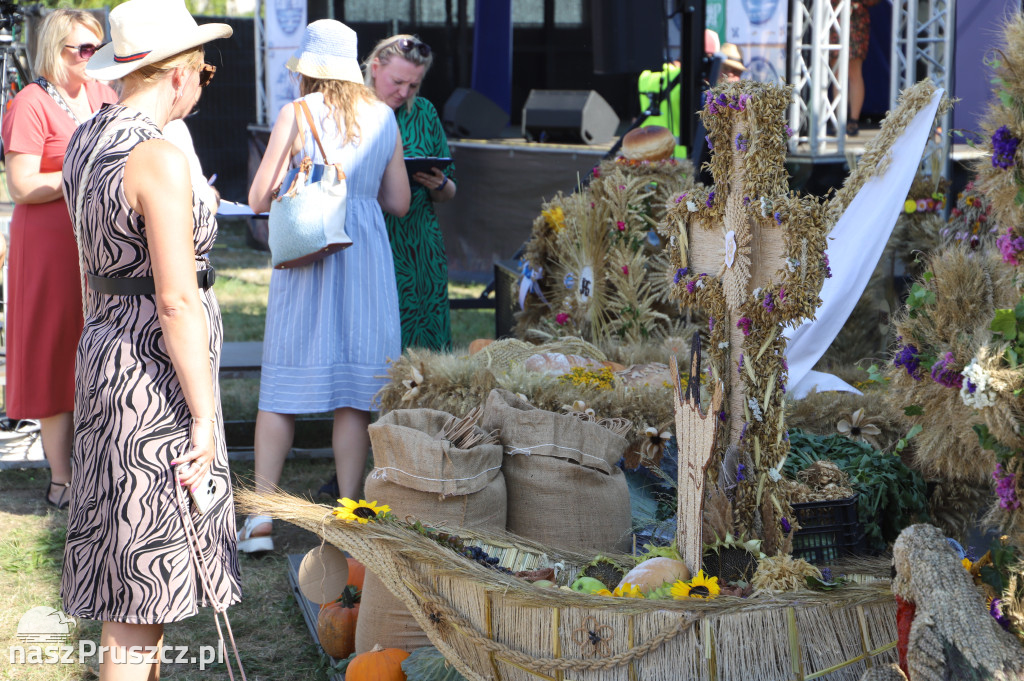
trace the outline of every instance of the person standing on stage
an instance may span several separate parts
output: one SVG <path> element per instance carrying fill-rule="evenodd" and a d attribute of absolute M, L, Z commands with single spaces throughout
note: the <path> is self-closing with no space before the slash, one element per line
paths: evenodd
<path fill-rule="evenodd" d="M 447 259 L 442 235 L 433 204 L 448 201 L 455 197 L 454 165 L 442 170 L 414 174 L 411 208 L 403 219 L 386 213 L 385 218 L 394 259 L 400 304 L 402 348 L 417 347 L 440 351 L 451 350 L 451 336 Z M 377 43 L 363 65 L 364 81 L 395 113 L 407 157 L 449 157 L 449 149 L 439 116 L 431 102 L 416 95 L 433 60 L 431 48 L 413 35 L 393 35 Z"/>
<path fill-rule="evenodd" d="M 89 118 L 105 103 L 117 101 L 115 91 L 86 74 L 86 63 L 103 42 L 103 27 L 88 11 L 59 9 L 47 15 L 40 30 L 33 70 L 41 77 L 21 90 L 14 98 L 4 117 L 2 130 L 8 190 L 15 205 L 10 226 L 9 290 L 7 297 L 7 414 L 10 419 L 39 419 L 44 453 L 50 467 L 50 484 L 44 495 L 47 504 L 66 509 L 70 496 L 76 347 L 83 328 L 81 277 L 77 250 L 68 209 L 61 187 L 61 172 L 68 140 L 78 125 Z"/>

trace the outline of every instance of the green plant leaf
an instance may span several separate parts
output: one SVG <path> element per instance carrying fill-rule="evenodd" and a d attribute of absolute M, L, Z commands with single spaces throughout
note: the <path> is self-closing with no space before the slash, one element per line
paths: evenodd
<path fill-rule="evenodd" d="M 992 332 L 1001 334 L 1005 340 L 1015 340 L 1017 336 L 1017 320 L 1014 309 L 996 309 L 994 318 L 989 328 Z"/>
<path fill-rule="evenodd" d="M 910 405 L 904 408 L 904 414 L 908 416 L 916 416 L 923 415 L 924 411 L 923 406 L 914 404 L 916 405 Z"/>
<path fill-rule="evenodd" d="M 435 647 L 429 646 L 413 650 L 409 656 L 400 663 L 408 681 L 465 681 L 464 677 L 455 669 Z"/>
<path fill-rule="evenodd" d="M 923 426 L 920 424 L 914 424 L 908 432 L 905 439 L 909 440 L 916 436 L 923 430 Z"/>

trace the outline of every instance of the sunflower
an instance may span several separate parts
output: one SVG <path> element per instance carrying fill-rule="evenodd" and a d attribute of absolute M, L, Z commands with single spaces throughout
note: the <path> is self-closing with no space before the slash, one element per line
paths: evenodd
<path fill-rule="evenodd" d="M 361 524 L 365 524 L 373 520 L 379 519 L 390 511 L 389 506 L 385 505 L 377 506 L 377 501 L 369 502 L 365 500 L 354 501 L 348 498 L 344 498 L 337 501 L 343 506 L 334 508 L 333 514 L 340 519 L 351 522 L 355 521 Z"/>
<path fill-rule="evenodd" d="M 595 595 L 611 597 L 613 596 L 613 593 L 606 588 L 593 591 L 591 595 Z"/>
<path fill-rule="evenodd" d="M 616 597 L 631 598 L 644 598 L 644 595 L 638 586 L 624 582 L 615 588 L 611 595 Z"/>
<path fill-rule="evenodd" d="M 720 589 L 717 577 L 709 577 L 701 570 L 698 575 L 688 582 L 678 581 L 673 584 L 670 590 L 672 597 L 677 600 L 682 600 L 688 598 L 697 598 L 708 599 L 713 598 L 720 593 Z"/>

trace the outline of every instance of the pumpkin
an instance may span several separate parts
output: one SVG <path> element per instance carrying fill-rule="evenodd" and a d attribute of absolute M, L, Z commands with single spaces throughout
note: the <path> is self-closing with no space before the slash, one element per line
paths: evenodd
<path fill-rule="evenodd" d="M 345 676 L 345 681 L 405 681 L 406 675 L 402 668 L 402 663 L 411 653 L 395 648 L 384 649 L 378 643 L 371 650 L 356 656 L 348 665 Z"/>
<path fill-rule="evenodd" d="M 352 586 L 359 591 L 363 590 L 363 585 L 365 574 L 365 566 L 357 560 L 349 556 L 346 556 L 349 572 L 347 584 Z"/>
<path fill-rule="evenodd" d="M 638 587 L 645 596 L 652 591 L 657 589 L 666 583 L 673 583 L 677 581 L 689 581 L 691 576 L 689 570 L 683 561 L 673 559 L 665 557 L 657 557 L 646 560 L 632 569 L 623 577 L 618 586 L 621 587 L 625 584 L 630 584 Z"/>
<path fill-rule="evenodd" d="M 336 659 L 345 659 L 355 651 L 355 634 L 359 608 L 359 592 L 351 585 L 345 587 L 341 597 L 337 601 L 323 605 L 318 615 L 317 634 L 321 646 L 326 653 Z"/>

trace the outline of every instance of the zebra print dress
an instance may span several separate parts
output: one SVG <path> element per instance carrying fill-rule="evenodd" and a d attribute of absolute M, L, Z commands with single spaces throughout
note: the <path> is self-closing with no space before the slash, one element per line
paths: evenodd
<path fill-rule="evenodd" d="M 152 295 L 113 296 L 87 292 L 85 322 L 76 357 L 75 425 L 70 506 L 61 591 L 64 612 L 89 619 L 144 624 L 171 622 L 189 617 L 212 600 L 228 605 L 241 599 L 234 513 L 219 394 L 215 394 L 217 407 L 217 451 L 212 474 L 224 492 L 204 515 L 192 513 L 215 593 L 205 593 L 189 552 L 175 496 L 175 475 L 169 462 L 189 445 L 190 414 L 167 350 Z M 153 276 L 144 218 L 130 208 L 123 192 L 123 175 L 128 154 L 139 142 L 162 137 L 160 129 L 145 115 L 118 105 L 108 105 L 77 129 L 69 144 L 63 171 L 63 185 L 72 213 L 80 192 L 86 192 L 80 223 L 75 225 L 83 271 L 107 277 Z M 209 206 L 193 198 L 193 214 L 196 269 L 206 269 L 218 226 Z M 209 329 L 210 365 L 216 392 L 222 334 L 220 311 L 212 290 L 200 291 Z M 90 174 L 83 176 L 93 149 L 98 149 Z"/>

